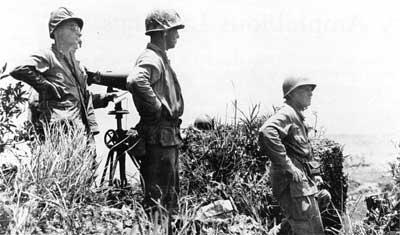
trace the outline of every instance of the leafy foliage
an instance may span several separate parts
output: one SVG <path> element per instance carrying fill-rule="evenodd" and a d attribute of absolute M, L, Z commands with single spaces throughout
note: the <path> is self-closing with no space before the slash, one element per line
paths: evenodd
<path fill-rule="evenodd" d="M 257 137 L 256 132 L 247 132 L 246 127 L 239 125 L 236 129 L 232 126 L 218 125 L 216 130 L 205 132 L 198 132 L 197 130 L 187 129 L 185 131 L 186 136 L 182 150 L 181 163 L 182 169 L 181 173 L 182 185 L 182 190 L 184 195 L 195 195 L 206 200 L 227 199 L 231 196 L 237 205 L 239 212 L 247 215 L 251 215 L 260 222 L 265 216 L 264 208 L 271 200 L 271 190 L 269 186 L 268 166 L 266 156 L 261 155 L 257 143 Z"/>
<path fill-rule="evenodd" d="M 345 156 L 343 154 L 343 149 L 340 144 L 328 139 L 316 139 L 312 142 L 314 157 L 321 162 L 321 175 L 325 183 L 319 187 L 329 191 L 331 195 L 331 205 L 326 210 L 321 213 L 324 225 L 331 230 L 331 234 L 336 234 L 342 227 L 341 216 L 346 213 L 346 208 L 348 184 L 348 177 L 343 168 L 343 164 L 345 160 Z"/>
<path fill-rule="evenodd" d="M 397 159 L 389 164 L 392 177 L 393 184 L 386 187 L 384 193 L 379 195 L 372 195 L 366 198 L 365 200 L 367 207 L 367 212 L 366 217 L 364 223 L 364 227 L 368 227 L 371 229 L 367 230 L 372 234 L 374 234 L 370 231 L 391 232 L 396 231 L 396 232 L 400 231 L 400 188 L 400 157 L 397 157 Z M 396 143 L 395 147 L 398 153 L 400 153 L 400 143 Z"/>
<path fill-rule="evenodd" d="M 7 64 L 6 62 L 0 70 L 0 80 L 10 75 L 7 74 L 1 75 L 6 71 L 7 65 Z"/>
<path fill-rule="evenodd" d="M 347 186 L 348 177 L 345 173 L 343 168 L 343 164 L 345 157 L 343 154 L 343 150 L 341 145 L 331 140 L 327 139 L 321 139 L 313 142 L 314 156 L 319 159 L 322 165 L 322 176 L 325 182 L 326 182 L 325 187 L 331 191 L 332 202 L 336 208 L 342 212 L 346 212 L 346 204 L 347 194 L 348 184 Z"/>
<path fill-rule="evenodd" d="M 15 120 L 22 112 L 22 105 L 28 100 L 26 97 L 26 91 L 23 90 L 23 85 L 20 81 L 14 85 L 10 84 L 5 88 L 0 88 L 0 104 L 1 102 L 0 111 L 0 136 L 3 138 L 0 138 L 0 153 L 4 151 L 5 144 L 10 144 L 17 135 L 18 131 L 16 129 Z"/>
<path fill-rule="evenodd" d="M 258 130 L 266 118 L 264 117 L 259 118 L 259 105 L 255 105 L 250 110 L 247 116 L 241 111 L 243 117 L 237 125 L 230 125 L 218 124 L 214 130 L 206 131 L 200 131 L 189 128 L 184 130 L 184 144 L 182 148 L 181 165 L 182 190 L 184 195 L 196 195 L 206 201 L 233 198 L 239 213 L 249 216 L 259 222 L 265 222 L 271 214 L 271 208 L 272 201 L 270 184 L 269 179 L 269 165 L 267 157 L 262 155 L 258 147 Z"/>

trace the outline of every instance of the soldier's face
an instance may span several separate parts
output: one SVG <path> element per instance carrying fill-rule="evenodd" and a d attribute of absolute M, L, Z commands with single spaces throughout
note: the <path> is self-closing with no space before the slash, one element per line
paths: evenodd
<path fill-rule="evenodd" d="M 81 30 L 78 24 L 74 21 L 67 21 L 58 26 L 55 33 L 55 34 L 59 40 L 60 40 L 69 45 L 75 49 L 79 48 L 82 41 L 81 40 Z"/>
<path fill-rule="evenodd" d="M 291 96 L 292 99 L 300 108 L 305 109 L 309 106 L 311 105 L 311 101 L 314 87 L 309 85 L 303 85 L 305 86 L 301 86 L 292 91 Z"/>
<path fill-rule="evenodd" d="M 175 47 L 175 46 L 177 42 L 178 37 L 179 39 L 179 34 L 177 29 L 175 28 L 171 29 L 166 32 L 166 48 L 167 50 Z"/>

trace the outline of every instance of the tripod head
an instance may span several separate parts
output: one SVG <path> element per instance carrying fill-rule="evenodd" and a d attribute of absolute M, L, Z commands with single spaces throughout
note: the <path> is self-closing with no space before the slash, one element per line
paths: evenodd
<path fill-rule="evenodd" d="M 122 129 L 122 120 L 123 116 L 129 114 L 128 110 L 122 108 L 122 102 L 125 98 L 117 100 L 114 103 L 114 110 L 109 111 L 108 114 L 109 115 L 115 116 L 117 124 L 117 128 L 115 129 L 110 129 L 105 133 L 104 140 L 105 144 L 108 148 L 119 147 L 115 144 L 120 144 L 119 148 L 120 148 L 124 147 L 123 143 L 118 143 L 127 138 L 127 130 Z M 107 92 L 109 92 L 108 89 Z"/>

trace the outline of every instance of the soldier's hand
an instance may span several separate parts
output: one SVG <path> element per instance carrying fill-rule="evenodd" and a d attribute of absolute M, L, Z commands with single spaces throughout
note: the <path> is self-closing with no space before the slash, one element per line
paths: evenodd
<path fill-rule="evenodd" d="M 304 174 L 301 170 L 296 167 L 295 167 L 289 171 L 292 176 L 293 181 L 297 182 L 301 182 L 303 180 Z"/>
<path fill-rule="evenodd" d="M 86 67 L 85 70 L 88 76 L 87 82 L 89 86 L 90 85 L 94 83 L 95 84 L 99 84 L 101 80 L 101 77 L 99 72 L 98 71 L 94 71 L 88 70 Z"/>
<path fill-rule="evenodd" d="M 118 95 L 117 96 L 117 92 L 112 92 L 110 93 L 106 93 L 105 98 L 105 100 L 107 103 L 114 100 Z"/>

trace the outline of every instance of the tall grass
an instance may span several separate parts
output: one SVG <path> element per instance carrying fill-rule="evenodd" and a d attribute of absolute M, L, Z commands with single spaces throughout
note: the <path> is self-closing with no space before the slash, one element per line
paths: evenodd
<path fill-rule="evenodd" d="M 38 137 L 32 144 L 32 157 L 27 161 L 21 161 L 12 187 L 13 199 L 16 203 L 12 208 L 14 217 L 11 232 L 20 233 L 34 232 L 46 224 L 50 227 L 59 228 L 69 228 L 72 232 L 76 227 L 73 216 L 75 212 L 91 193 L 91 187 L 94 180 L 94 170 L 93 172 L 95 147 L 93 143 L 88 139 L 84 129 L 80 128 L 73 124 L 63 123 L 58 123 L 49 128 L 45 128 L 45 138 L 41 141 Z"/>
<path fill-rule="evenodd" d="M 31 144 L 32 156 L 25 161 L 21 161 L 16 172 L 11 177 L 3 168 L 0 182 L 5 196 L 0 207 L 5 216 L 0 215 L 0 219 L 4 219 L 6 223 L 1 223 L 1 231 L 13 234 L 87 234 L 91 233 L 102 234 L 166 234 L 172 229 L 175 234 L 193 234 L 197 232 L 204 233 L 199 225 L 212 224 L 208 227 L 213 227 L 214 223 L 206 222 L 199 220 L 196 212 L 200 205 L 197 198 L 182 196 L 180 203 L 182 209 L 179 216 L 171 220 L 162 210 L 151 217 L 146 213 L 140 204 L 142 193 L 139 186 L 126 188 L 95 187 L 95 147 L 92 139 L 87 136 L 84 129 L 72 123 L 57 123 L 50 128 L 46 128 L 44 138 L 37 136 Z M 226 226 L 227 222 L 219 222 Z M 220 226 L 216 226 L 216 232 Z"/>
<path fill-rule="evenodd" d="M 267 234 L 268 229 L 280 220 L 280 215 L 273 201 L 268 174 L 269 170 L 268 158 L 260 153 L 257 142 L 257 130 L 265 118 L 259 117 L 258 106 L 250 108 L 250 115 L 242 118 L 234 125 L 219 123 L 214 130 L 204 132 L 186 128 L 186 137 L 182 148 L 180 173 L 181 181 L 180 210 L 178 216 L 169 219 L 162 211 L 149 218 L 140 204 L 142 193 L 138 185 L 125 189 L 108 187 L 100 188 L 94 185 L 95 148 L 92 140 L 86 136 L 84 129 L 72 124 L 58 124 L 45 131 L 44 139 L 37 138 L 31 143 L 32 157 L 27 161 L 22 161 L 13 179 L 4 181 L 8 200 L 4 207 L 10 217 L 7 232 L 14 234 L 48 233 L 75 234 L 166 234 L 170 228 L 175 234 Z M 201 217 L 200 208 L 217 200 L 232 200 L 238 209 L 226 215 L 207 218 Z"/>

